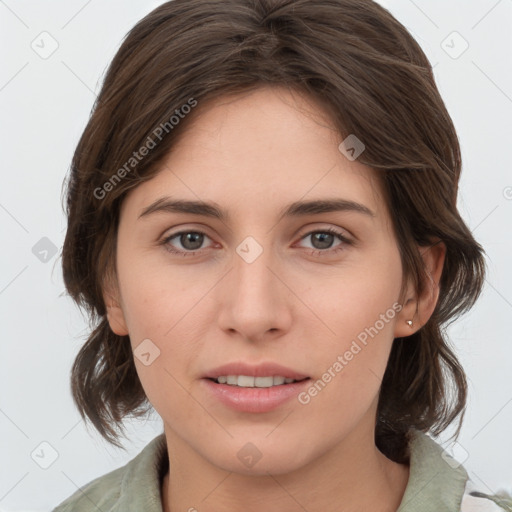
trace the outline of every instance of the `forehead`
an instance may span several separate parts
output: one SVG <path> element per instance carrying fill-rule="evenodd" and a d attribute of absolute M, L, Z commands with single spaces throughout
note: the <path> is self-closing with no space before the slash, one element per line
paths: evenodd
<path fill-rule="evenodd" d="M 139 211 L 160 197 L 170 195 L 189 200 L 210 200 L 244 215 L 253 215 L 281 211 L 283 205 L 302 200 L 339 197 L 362 203 L 375 212 L 382 210 L 383 203 L 376 177 L 376 171 L 358 162 L 349 160 L 337 149 L 342 139 L 325 109 L 305 95 L 279 87 L 264 87 L 248 93 L 218 98 L 196 108 L 193 118 L 183 131 L 153 178 L 130 192 L 128 206 Z"/>

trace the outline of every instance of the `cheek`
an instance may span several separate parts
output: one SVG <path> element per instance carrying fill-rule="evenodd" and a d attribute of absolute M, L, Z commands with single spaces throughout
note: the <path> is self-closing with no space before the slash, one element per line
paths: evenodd
<path fill-rule="evenodd" d="M 317 313 L 330 328 L 332 337 L 342 343 L 346 342 L 356 338 L 377 323 L 377 329 L 386 336 L 390 335 L 394 318 L 399 308 L 398 302 L 401 283 L 401 267 L 397 254 L 395 258 L 389 257 L 380 258 L 374 257 L 342 269 L 337 275 L 323 281 L 321 286 L 311 289 L 311 297 L 309 301 L 313 305 Z M 382 322 L 381 315 L 386 316 Z"/>
<path fill-rule="evenodd" d="M 167 410 L 178 411 L 186 411 L 190 406 L 187 391 L 189 384 L 187 377 L 193 362 L 201 351 L 200 344 L 204 338 L 197 330 L 200 326 L 194 306 L 200 298 L 199 294 L 184 291 L 173 287 L 165 286 L 165 279 L 160 275 L 158 279 L 149 278 L 138 280 L 133 279 L 132 286 L 125 288 L 125 302 L 127 322 L 137 373 L 146 395 L 153 406 L 159 412 Z"/>
<path fill-rule="evenodd" d="M 118 270 L 120 278 L 124 310 L 128 328 L 135 341 L 139 338 L 152 336 L 156 339 L 163 340 L 172 335 L 175 329 L 179 327 L 181 323 L 188 321 L 189 315 L 207 291 L 210 279 L 206 276 L 200 276 L 183 266 L 166 264 L 164 249 L 158 250 L 147 256 L 135 247 L 124 250 L 124 257 L 120 257 L 118 261 Z"/>
<path fill-rule="evenodd" d="M 118 261 L 118 272 L 120 280 L 124 314 L 130 338 L 138 375 L 150 401 L 157 404 L 165 397 L 165 402 L 174 403 L 182 394 L 180 384 L 187 388 L 187 375 L 191 372 L 190 368 L 201 352 L 206 337 L 204 333 L 214 320 L 206 317 L 204 309 L 205 297 L 215 283 L 214 276 L 198 275 L 197 269 L 193 276 L 191 270 L 181 271 L 175 266 L 147 263 L 145 257 L 136 258 L 132 256 Z M 148 352 L 150 356 L 140 357 Z"/>
<path fill-rule="evenodd" d="M 389 256 L 381 258 L 375 257 L 361 265 L 355 265 L 336 278 L 329 281 L 311 299 L 311 303 L 315 305 L 317 314 L 329 328 L 330 332 L 329 340 L 325 340 L 322 344 L 324 351 L 322 358 L 325 373 L 320 376 L 321 381 L 317 387 L 323 390 L 318 395 L 322 394 L 324 407 L 333 401 L 341 406 L 340 415 L 349 410 L 355 413 L 357 408 L 361 409 L 360 414 L 370 404 L 377 394 L 387 363 L 393 340 L 394 326 L 401 307 L 398 301 L 401 282 L 401 266 L 398 253 L 391 251 Z"/>

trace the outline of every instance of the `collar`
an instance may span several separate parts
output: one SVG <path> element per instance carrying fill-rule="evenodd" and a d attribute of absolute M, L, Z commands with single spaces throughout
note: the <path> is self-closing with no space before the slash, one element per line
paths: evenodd
<path fill-rule="evenodd" d="M 163 433 L 156 437 L 131 461 L 127 464 L 120 484 L 119 497 L 109 512 L 125 512 L 129 511 L 162 512 L 161 483 L 164 475 L 168 468 L 168 455 L 165 434 Z"/>
<path fill-rule="evenodd" d="M 445 452 L 443 448 L 428 435 L 413 428 L 410 433 L 409 451 L 410 455 L 410 471 L 409 480 L 403 497 L 397 512 L 459 512 L 468 477 L 467 473 L 463 466 Z"/>

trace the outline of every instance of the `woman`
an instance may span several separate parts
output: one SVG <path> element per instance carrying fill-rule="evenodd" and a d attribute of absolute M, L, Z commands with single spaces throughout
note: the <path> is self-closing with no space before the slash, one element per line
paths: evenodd
<path fill-rule="evenodd" d="M 162 511 L 303 510 L 456 511 L 495 505 L 489 498 L 470 496 L 468 473 L 431 438 L 463 416 L 467 394 L 465 375 L 441 328 L 474 305 L 482 288 L 485 268 L 482 250 L 455 208 L 462 159 L 455 129 L 436 87 L 428 59 L 404 27 L 377 3 L 359 0 L 219 0 L 175 0 L 158 7 L 131 30 L 111 64 L 89 122 L 75 152 L 67 192 L 68 229 L 63 250 L 64 279 L 70 295 L 91 314 L 96 326 L 76 358 L 72 373 L 72 393 L 79 410 L 115 446 L 124 416 L 143 416 L 152 406 L 162 418 L 165 430 L 127 465 L 93 481 L 58 506 L 54 511 Z"/>

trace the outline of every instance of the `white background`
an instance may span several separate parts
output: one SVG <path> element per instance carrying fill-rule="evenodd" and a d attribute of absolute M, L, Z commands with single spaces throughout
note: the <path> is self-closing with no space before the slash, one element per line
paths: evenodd
<path fill-rule="evenodd" d="M 0 71 L 0 154 L 1 158 L 0 219 L 1 241 L 0 262 L 0 303 L 2 336 L 0 366 L 0 511 L 48 511 L 89 481 L 127 462 L 163 429 L 156 412 L 147 421 L 128 423 L 129 441 L 125 442 L 126 452 L 111 447 L 92 430 L 88 433 L 71 400 L 69 377 L 72 362 L 87 333 L 87 323 L 64 292 L 59 257 L 66 227 L 61 201 L 61 188 L 77 141 L 86 123 L 105 70 L 127 31 L 142 17 L 162 2 L 129 2 L 117 0 L 30 1 L 0 0 L 0 32 L 2 57 Z M 488 254 L 488 274 L 483 295 L 475 308 L 448 330 L 470 380 L 470 399 L 465 423 L 454 453 L 483 491 L 495 492 L 505 487 L 512 491 L 512 407 L 511 360 L 512 274 L 509 263 L 512 252 L 512 173 L 510 164 L 512 100 L 512 0 L 472 0 L 387 0 L 381 2 L 402 22 L 419 42 L 433 65 L 438 86 L 459 134 L 464 161 L 458 204 L 467 223 Z M 59 457 L 44 470 L 31 458 L 31 452 L 52 454 L 43 441 L 49 442 Z M 31 250 L 45 236 L 56 247 L 43 263 Z M 51 48 L 49 36 L 39 35 L 46 30 L 59 45 L 55 52 L 45 60 L 32 49 L 32 44 Z M 452 32 L 457 31 L 470 47 L 455 59 L 465 42 Z"/>

